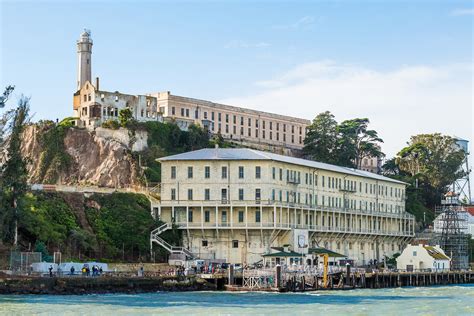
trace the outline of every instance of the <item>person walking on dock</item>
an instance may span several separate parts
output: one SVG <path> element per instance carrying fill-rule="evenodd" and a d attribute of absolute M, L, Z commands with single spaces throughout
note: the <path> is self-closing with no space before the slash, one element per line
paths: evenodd
<path fill-rule="evenodd" d="M 51 264 L 48 270 L 49 270 L 49 276 L 52 277 L 53 277 L 53 271 L 52 273 L 53 269 L 52 265 Z"/>

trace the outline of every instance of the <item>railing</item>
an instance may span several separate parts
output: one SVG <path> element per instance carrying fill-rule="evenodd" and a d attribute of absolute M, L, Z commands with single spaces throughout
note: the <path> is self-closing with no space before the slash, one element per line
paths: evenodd
<path fill-rule="evenodd" d="M 183 247 L 175 246 L 174 246 L 170 244 L 160 237 L 159 236 L 159 235 L 167 230 L 172 228 L 172 224 L 166 223 L 161 226 L 157 228 L 150 233 L 150 243 L 154 242 L 158 244 L 164 248 L 169 252 L 172 254 L 184 254 L 190 258 L 194 258 L 194 255 L 187 249 Z"/>
<path fill-rule="evenodd" d="M 245 228 L 250 229 L 259 229 L 263 228 L 268 229 L 294 229 L 292 228 L 301 229 L 307 229 L 310 231 L 320 232 L 337 233 L 363 234 L 376 235 L 403 236 L 412 237 L 414 233 L 407 231 L 395 231 L 372 229 L 341 227 L 332 227 L 317 225 L 286 223 L 278 223 L 274 224 L 273 222 L 251 223 L 233 223 L 232 225 L 229 223 L 196 222 L 198 223 L 190 222 L 177 222 L 176 225 L 181 229 L 198 229 L 202 228 L 207 229 L 241 229 Z"/>
<path fill-rule="evenodd" d="M 272 200 L 265 200 L 226 200 L 224 204 L 222 200 L 183 200 L 179 201 L 175 200 L 162 200 L 162 206 L 183 206 L 183 202 L 187 207 L 216 207 L 223 205 L 236 208 L 239 207 L 263 207 L 267 206 L 274 207 L 278 207 L 296 209 L 306 211 L 313 211 L 332 212 L 342 214 L 367 215 L 414 220 L 415 218 L 412 214 L 405 212 L 388 212 L 372 210 L 353 209 L 347 208 L 323 206 L 316 206 L 309 204 L 290 202 L 283 202 Z"/>

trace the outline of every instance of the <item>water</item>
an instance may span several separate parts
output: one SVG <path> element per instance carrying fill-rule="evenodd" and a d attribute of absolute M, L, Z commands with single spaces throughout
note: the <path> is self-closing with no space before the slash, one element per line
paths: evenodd
<path fill-rule="evenodd" d="M 113 316 L 134 314 L 141 315 L 290 315 L 438 315 L 474 315 L 474 285 L 398 288 L 391 289 L 315 292 L 279 294 L 275 293 L 233 293 L 225 292 L 155 293 L 132 295 L 121 294 L 70 296 L 34 295 L 0 296 L 0 315 L 7 315 L 115 315 Z"/>

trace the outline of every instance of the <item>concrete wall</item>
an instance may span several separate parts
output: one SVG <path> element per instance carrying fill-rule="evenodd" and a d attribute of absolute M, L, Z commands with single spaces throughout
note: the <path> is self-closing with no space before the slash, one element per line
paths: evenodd
<path fill-rule="evenodd" d="M 121 128 L 117 130 L 109 129 L 99 127 L 95 129 L 96 136 L 101 138 L 114 140 L 124 145 L 129 146 L 131 141 L 128 129 Z M 147 148 L 147 143 L 148 135 L 146 131 L 135 131 L 135 139 L 132 145 L 131 151 L 141 151 Z"/>

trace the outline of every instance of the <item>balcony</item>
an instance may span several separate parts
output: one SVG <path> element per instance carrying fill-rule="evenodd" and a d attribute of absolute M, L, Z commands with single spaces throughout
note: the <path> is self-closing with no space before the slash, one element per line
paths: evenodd
<path fill-rule="evenodd" d="M 184 222 L 177 222 L 176 224 L 181 229 L 243 229 L 258 230 L 281 229 L 285 230 L 298 229 L 307 229 L 311 232 L 349 234 L 383 236 L 406 237 L 412 237 L 415 235 L 408 230 L 402 231 L 398 231 L 379 229 L 355 228 L 327 226 L 307 224 L 283 223 L 264 222 L 258 223 L 253 222 L 251 223 L 235 223 L 231 225 L 230 222 L 222 222 L 217 224 L 210 222 L 192 222 L 188 223 Z"/>

